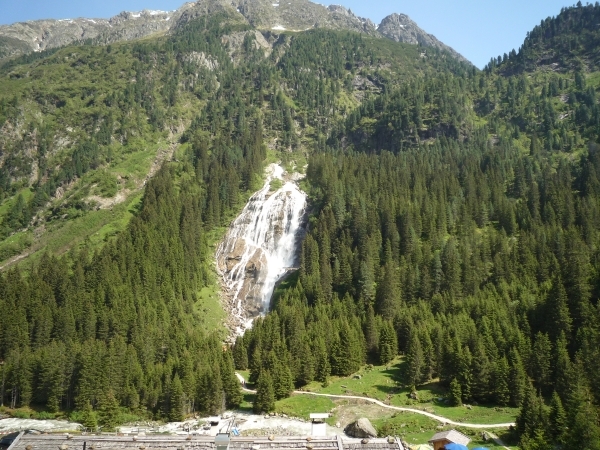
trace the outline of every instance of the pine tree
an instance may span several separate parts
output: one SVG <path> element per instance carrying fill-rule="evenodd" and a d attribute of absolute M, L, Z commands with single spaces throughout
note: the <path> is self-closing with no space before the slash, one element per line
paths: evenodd
<path fill-rule="evenodd" d="M 532 355 L 532 373 L 537 387 L 540 391 L 545 388 L 549 380 L 551 365 L 551 344 L 547 334 L 543 333 L 538 333 L 535 338 Z"/>
<path fill-rule="evenodd" d="M 531 439 L 537 435 L 544 436 L 547 426 L 547 419 L 544 407 L 543 399 L 536 394 L 532 386 L 528 385 L 519 413 L 516 420 L 516 425 L 517 431 L 521 440 Z"/>
<path fill-rule="evenodd" d="M 114 431 L 120 422 L 120 417 L 119 404 L 111 389 L 102 399 L 99 406 L 99 423 L 102 427 L 102 431 Z"/>
<path fill-rule="evenodd" d="M 554 391 L 552 397 L 550 405 L 549 421 L 550 427 L 549 429 L 554 442 L 561 445 L 565 445 L 568 431 L 567 424 L 567 416 L 562 404 L 562 402 L 556 391 Z"/>
<path fill-rule="evenodd" d="M 184 419 L 183 406 L 183 387 L 180 379 L 178 374 L 176 373 L 170 386 L 168 419 L 173 422 L 179 422 Z"/>
<path fill-rule="evenodd" d="M 398 271 L 394 268 L 390 254 L 390 259 L 386 264 L 384 268 L 384 276 L 382 282 L 377 285 L 376 306 L 377 312 L 386 319 L 392 319 L 397 313 L 400 306 L 401 296 L 400 288 L 396 272 Z"/>
<path fill-rule="evenodd" d="M 276 400 L 278 400 L 289 397 L 293 389 L 293 379 L 289 365 L 281 362 L 277 361 L 274 366 L 273 370 L 273 374 L 272 381 L 274 394 Z"/>
<path fill-rule="evenodd" d="M 98 419 L 96 414 L 93 410 L 90 402 L 86 402 L 82 412 L 82 423 L 83 427 L 92 432 L 96 431 L 98 424 Z"/>
<path fill-rule="evenodd" d="M 571 328 L 572 320 L 569 312 L 567 294 L 561 279 L 560 276 L 556 276 L 553 281 L 553 285 L 548 295 L 547 303 L 546 307 L 547 311 L 547 319 L 548 333 L 552 340 L 556 340 L 561 334 L 568 337 L 571 333 Z"/>
<path fill-rule="evenodd" d="M 275 396 L 272 378 L 268 371 L 264 370 L 261 373 L 257 382 L 256 394 L 253 406 L 254 412 L 258 414 L 273 411 L 275 407 Z"/>
<path fill-rule="evenodd" d="M 379 358 L 380 364 L 384 365 L 393 360 L 396 356 L 398 351 L 397 340 L 396 334 L 393 328 L 393 325 L 388 321 L 384 321 L 381 326 L 379 334 Z"/>
<path fill-rule="evenodd" d="M 567 401 L 568 430 L 566 440 L 569 446 L 573 448 L 583 448 L 587 450 L 600 450 L 600 430 L 598 413 L 592 402 L 592 396 L 588 386 L 586 384 L 583 371 L 577 370 L 577 377 L 573 380 L 569 397 Z M 578 370 L 583 368 L 578 363 Z"/>
<path fill-rule="evenodd" d="M 423 375 L 424 363 L 424 357 L 420 341 L 417 333 L 413 328 L 410 335 L 407 355 L 408 371 L 408 380 L 410 385 L 416 387 L 421 383 Z"/>
<path fill-rule="evenodd" d="M 315 348 L 316 346 L 316 366 L 315 379 L 322 383 L 326 383 L 328 378 L 331 373 L 331 368 L 329 358 L 326 347 L 322 339 L 319 338 L 316 343 Z"/>
<path fill-rule="evenodd" d="M 246 370 L 248 367 L 248 359 L 247 350 L 245 346 L 244 340 L 242 337 L 238 337 L 232 350 L 233 352 L 233 356 L 235 364 L 235 368 L 238 370 Z"/>
<path fill-rule="evenodd" d="M 450 384 L 449 396 L 450 402 L 453 406 L 462 406 L 462 392 L 460 382 L 455 378 L 453 378 Z"/>
<path fill-rule="evenodd" d="M 543 429 L 536 429 L 533 436 L 526 435 L 522 437 L 519 443 L 519 448 L 523 450 L 546 450 L 552 447 L 551 446 L 548 441 L 545 433 Z"/>
<path fill-rule="evenodd" d="M 509 354 L 510 362 L 510 370 L 509 377 L 511 389 L 510 394 L 510 401 L 512 406 L 516 407 L 520 407 L 526 392 L 528 381 L 526 372 L 524 368 L 519 354 L 516 349 L 512 349 Z"/>
<path fill-rule="evenodd" d="M 220 372 L 222 375 L 222 382 L 226 406 L 228 408 L 238 408 L 243 399 L 240 383 L 235 374 L 234 370 L 233 357 L 231 352 L 221 352 L 221 361 Z"/>
<path fill-rule="evenodd" d="M 504 356 L 496 364 L 495 371 L 493 379 L 494 379 L 495 399 L 498 404 L 503 406 L 508 404 L 510 400 L 509 369 L 508 362 Z"/>

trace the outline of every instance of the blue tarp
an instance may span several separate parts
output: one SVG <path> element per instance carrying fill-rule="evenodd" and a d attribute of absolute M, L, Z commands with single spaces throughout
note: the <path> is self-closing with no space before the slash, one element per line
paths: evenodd
<path fill-rule="evenodd" d="M 468 447 L 461 444 L 454 443 L 450 443 L 445 445 L 445 450 L 468 450 Z"/>

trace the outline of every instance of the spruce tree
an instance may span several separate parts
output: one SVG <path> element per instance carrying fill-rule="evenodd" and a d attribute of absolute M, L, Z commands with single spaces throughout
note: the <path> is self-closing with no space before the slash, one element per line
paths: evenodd
<path fill-rule="evenodd" d="M 83 427 L 92 432 L 95 432 L 98 425 L 98 419 L 96 413 L 94 412 L 90 402 L 86 402 L 82 412 L 82 423 Z"/>
<path fill-rule="evenodd" d="M 109 390 L 101 400 L 99 407 L 99 423 L 102 428 L 102 431 L 114 431 L 120 422 L 120 417 L 119 404 L 112 390 Z"/>
<path fill-rule="evenodd" d="M 496 364 L 493 380 L 494 380 L 495 399 L 498 404 L 503 406 L 508 404 L 510 400 L 509 368 L 508 362 L 504 356 Z"/>
<path fill-rule="evenodd" d="M 549 429 L 553 440 L 556 444 L 565 445 L 568 431 L 567 416 L 558 393 L 554 390 L 550 405 L 549 422 L 550 426 Z"/>
<path fill-rule="evenodd" d="M 424 363 L 424 357 L 420 341 L 416 330 L 413 328 L 410 335 L 407 355 L 408 371 L 408 381 L 411 386 L 416 387 L 421 383 L 423 375 Z"/>
<path fill-rule="evenodd" d="M 272 378 L 269 372 L 265 370 L 262 370 L 257 382 L 255 399 L 253 405 L 253 411 L 257 414 L 274 411 L 275 405 L 275 396 Z"/>
<path fill-rule="evenodd" d="M 392 324 L 388 321 L 382 322 L 379 334 L 379 360 L 380 364 L 384 365 L 393 360 L 396 356 L 398 351 L 397 344 L 397 337 Z"/>
<path fill-rule="evenodd" d="M 221 361 L 220 372 L 223 378 L 222 382 L 226 406 L 228 408 L 238 408 L 243 399 L 240 383 L 235 374 L 234 370 L 233 357 L 231 352 L 222 352 L 221 357 Z"/>
<path fill-rule="evenodd" d="M 449 396 L 450 402 L 453 406 L 462 406 L 462 392 L 460 382 L 455 378 L 453 378 L 450 384 Z"/>
<path fill-rule="evenodd" d="M 524 398 L 518 415 L 516 421 L 516 426 L 517 432 L 521 440 L 533 439 L 537 434 L 537 437 L 543 436 L 545 440 L 545 436 L 547 425 L 547 416 L 544 407 L 543 399 L 537 395 L 533 387 L 530 383 L 526 390 Z"/>
<path fill-rule="evenodd" d="M 183 406 L 183 387 L 180 379 L 178 374 L 176 373 L 170 386 L 169 405 L 168 417 L 169 421 L 175 422 L 179 422 L 184 419 Z"/>
<path fill-rule="evenodd" d="M 328 378 L 331 373 L 331 367 L 326 347 L 322 339 L 320 337 L 316 343 L 315 348 L 316 346 L 316 369 L 315 376 L 316 380 L 322 383 L 326 383 Z"/>

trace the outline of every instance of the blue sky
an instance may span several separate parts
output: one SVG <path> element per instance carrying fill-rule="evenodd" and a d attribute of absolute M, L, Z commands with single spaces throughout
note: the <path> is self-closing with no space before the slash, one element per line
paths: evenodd
<path fill-rule="evenodd" d="M 419 26 L 462 54 L 479 67 L 483 67 L 493 56 L 497 56 L 520 46 L 526 34 L 530 30 L 544 18 L 558 14 L 562 6 L 569 6 L 577 2 L 566 0 L 396 0 L 329 0 L 348 7 L 358 15 L 369 18 L 377 23 L 385 16 L 394 12 L 408 14 Z M 183 4 L 183 0 L 33 0 L 0 0 L 0 24 L 45 18 L 68 18 L 83 17 L 96 18 L 109 17 L 124 10 L 133 11 L 144 9 L 173 10 Z M 329 4 L 327 0 L 317 0 L 321 3 Z"/>

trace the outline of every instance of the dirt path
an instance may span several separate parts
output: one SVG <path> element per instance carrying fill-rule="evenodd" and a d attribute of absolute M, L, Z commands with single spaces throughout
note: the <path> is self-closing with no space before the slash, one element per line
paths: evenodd
<path fill-rule="evenodd" d="M 373 403 L 385 408 L 405 412 L 409 412 L 423 415 L 447 425 L 453 425 L 462 427 L 478 429 L 495 428 L 507 428 L 516 424 L 512 423 L 490 424 L 476 424 L 457 422 L 451 420 L 425 411 L 411 408 L 398 407 L 386 404 L 378 400 L 372 398 L 359 396 L 324 394 L 305 391 L 293 391 L 294 394 L 305 395 L 311 395 L 331 398 L 346 399 L 352 399 L 366 401 Z M 245 380 L 240 374 L 236 373 L 236 376 L 240 381 L 242 385 L 242 389 L 246 392 L 255 393 L 256 391 L 245 388 Z M 494 438 L 491 434 L 489 435 L 500 445 L 504 446 L 496 435 Z"/>

